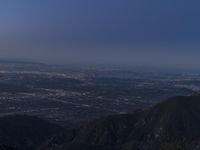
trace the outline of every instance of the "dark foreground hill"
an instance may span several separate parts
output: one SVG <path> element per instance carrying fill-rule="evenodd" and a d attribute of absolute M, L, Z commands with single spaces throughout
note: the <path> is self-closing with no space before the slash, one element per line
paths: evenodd
<path fill-rule="evenodd" d="M 99 119 L 86 124 L 77 129 L 67 130 L 43 120 L 35 117 L 21 116 L 11 116 L 0 118 L 0 150 L 18 149 L 23 150 L 200 150 L 200 94 L 186 97 L 181 96 L 172 98 L 147 110 L 131 114 L 127 114 L 111 116 Z"/>
<path fill-rule="evenodd" d="M 56 125 L 50 123 L 44 120 L 37 118 L 38 117 L 26 116 L 15 115 L 13 116 L 0 117 L 0 150 L 10 150 L 14 149 L 15 150 L 34 150 L 38 148 L 39 146 L 43 144 L 43 142 L 48 140 L 53 137 L 58 135 L 59 134 L 64 131 L 62 128 Z"/>
<path fill-rule="evenodd" d="M 200 95 L 193 95 L 195 96 L 183 97 L 183 96 L 171 98 L 163 103 L 159 104 L 152 108 L 144 111 L 133 114 L 129 114 L 113 116 L 108 117 L 96 120 L 82 127 L 77 131 L 75 137 L 69 141 L 66 141 L 64 145 L 60 145 L 53 150 L 93 150 L 171 150 L 198 149 L 198 145 L 200 137 Z"/>

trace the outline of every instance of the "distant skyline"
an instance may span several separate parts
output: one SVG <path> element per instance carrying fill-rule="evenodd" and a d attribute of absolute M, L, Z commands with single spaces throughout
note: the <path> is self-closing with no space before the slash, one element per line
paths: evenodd
<path fill-rule="evenodd" d="M 55 64 L 102 64 L 132 66 L 130 65 L 165 67 L 195 69 L 200 69 L 200 18 L 200 1 L 196 0 L 169 0 L 167 1 L 155 0 L 66 0 L 2 0 L 0 3 L 0 59 L 7 59 L 31 61 L 41 62 Z"/>

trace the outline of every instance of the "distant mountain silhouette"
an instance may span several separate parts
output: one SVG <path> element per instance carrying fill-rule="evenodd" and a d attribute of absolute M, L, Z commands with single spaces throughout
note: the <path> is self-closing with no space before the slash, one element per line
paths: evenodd
<path fill-rule="evenodd" d="M 101 118 L 85 124 L 78 128 L 68 130 L 35 117 L 25 116 L 9 116 L 0 118 L 0 149 L 5 150 L 47 150 L 200 150 L 200 95 L 196 94 L 192 96 L 180 96 L 171 98 L 166 101 L 146 110 L 130 114 L 123 114 Z"/>
<path fill-rule="evenodd" d="M 0 63 L 1 64 L 11 64 L 24 65 L 37 65 L 44 66 L 48 64 L 37 62 L 26 61 L 14 60 L 2 60 L 1 58 Z"/>

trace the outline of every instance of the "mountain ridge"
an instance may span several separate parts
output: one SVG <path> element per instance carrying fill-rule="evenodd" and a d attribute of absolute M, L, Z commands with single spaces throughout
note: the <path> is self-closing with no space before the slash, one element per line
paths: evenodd
<path fill-rule="evenodd" d="M 0 148 L 7 150 L 62 150 L 199 150 L 200 142 L 200 94 L 196 94 L 191 96 L 180 96 L 174 97 L 145 110 L 136 112 L 134 113 L 109 116 L 97 119 L 88 123 L 86 123 L 77 128 L 71 129 L 66 129 L 36 117 L 15 115 L 16 116 L 6 116 L 0 118 Z"/>
<path fill-rule="evenodd" d="M 133 114 L 128 114 L 113 116 L 108 117 L 96 120 L 82 127 L 72 141 L 68 141 L 63 150 L 74 147 L 71 145 L 76 145 L 74 149 L 74 150 L 78 150 L 77 145 L 88 145 L 93 146 L 97 149 L 102 148 L 103 150 L 113 146 L 113 149 L 116 149 L 116 145 L 120 150 L 133 149 L 143 150 L 160 149 L 165 143 L 172 143 L 177 140 L 179 145 L 186 145 L 200 138 L 200 116 L 198 115 L 200 112 L 200 95 L 194 95 L 192 96 L 179 96 L 171 98 L 166 101 L 144 111 Z"/>

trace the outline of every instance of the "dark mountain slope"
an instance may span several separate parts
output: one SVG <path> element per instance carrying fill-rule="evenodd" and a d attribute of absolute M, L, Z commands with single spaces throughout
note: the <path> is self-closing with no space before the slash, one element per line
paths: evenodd
<path fill-rule="evenodd" d="M 177 148 L 181 150 L 189 146 L 192 142 L 200 140 L 200 95 L 192 95 L 194 96 L 182 97 L 184 96 L 176 97 L 172 98 L 145 111 L 133 114 L 120 115 L 108 117 L 94 121 L 84 126 L 78 130 L 75 136 L 72 141 L 66 141 L 66 143 L 61 146 L 59 150 L 68 150 L 66 149 L 75 150 L 83 150 L 88 148 L 88 144 L 93 149 L 100 149 L 102 150 L 110 148 L 114 150 L 116 149 L 125 150 L 150 150 L 163 149 L 167 148 L 171 150 L 173 149 L 169 147 Z"/>
<path fill-rule="evenodd" d="M 195 139 L 200 136 L 200 102 L 200 95 L 195 95 L 197 96 L 183 97 L 175 97 L 170 99 L 163 103 L 157 105 L 151 109 L 145 112 L 144 114 L 136 125 L 132 131 L 132 135 L 131 135 L 130 139 L 151 140 L 158 140 L 156 139 L 163 140 L 161 139 L 166 140 L 167 136 L 171 136 L 180 138 L 184 138 Z"/>
<path fill-rule="evenodd" d="M 8 116 L 0 118 L 0 150 L 68 150 L 198 150 L 200 146 L 200 95 L 187 96 L 189 97 L 184 96 L 174 97 L 147 110 L 131 114 L 127 114 L 111 116 L 99 119 L 86 124 L 77 129 L 69 130 L 63 129 L 63 128 L 36 117 L 26 116 Z"/>
<path fill-rule="evenodd" d="M 21 150 L 33 150 L 40 146 L 41 144 L 50 138 L 54 137 L 52 136 L 56 136 L 60 133 L 64 131 L 62 128 L 56 125 L 50 123 L 44 120 L 40 119 L 36 117 L 26 116 L 14 115 L 16 116 L 11 116 L 1 117 L 0 120 L 0 146 L 1 144 L 0 149 L 13 149 L 10 147 Z"/>
<path fill-rule="evenodd" d="M 132 128 L 138 120 L 140 115 L 137 113 L 135 114 L 128 114 L 113 116 L 106 117 L 101 119 L 99 119 L 86 125 L 82 127 L 75 138 L 74 137 L 73 143 L 84 144 L 91 143 L 89 144 L 100 145 L 116 145 L 123 144 L 127 139 L 127 134 L 128 136 L 131 130 L 132 132 Z"/>

